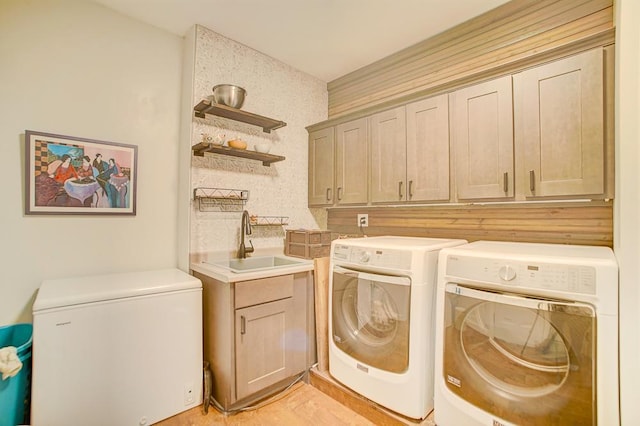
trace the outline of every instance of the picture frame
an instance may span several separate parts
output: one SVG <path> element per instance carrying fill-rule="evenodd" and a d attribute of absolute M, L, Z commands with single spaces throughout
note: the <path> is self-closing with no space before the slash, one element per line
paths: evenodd
<path fill-rule="evenodd" d="M 137 173 L 137 146 L 91 139 L 25 130 L 25 215 L 49 214 L 102 215 L 136 215 Z"/>

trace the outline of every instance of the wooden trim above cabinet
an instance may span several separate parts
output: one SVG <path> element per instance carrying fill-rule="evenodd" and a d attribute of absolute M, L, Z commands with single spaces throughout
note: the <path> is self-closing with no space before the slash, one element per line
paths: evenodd
<path fill-rule="evenodd" d="M 611 201 L 582 201 L 578 202 L 530 203 L 510 203 L 474 205 L 332 208 L 328 210 L 328 229 L 343 235 L 358 236 L 394 235 L 439 238 L 457 238 L 471 241 L 486 240 L 549 243 L 606 246 L 613 247 L 613 207 Z M 357 214 L 368 214 L 369 226 L 361 230 L 356 225 Z"/>
<path fill-rule="evenodd" d="M 377 110 L 386 109 L 407 101 L 456 89 L 470 83 L 493 78 L 599 46 L 614 43 L 615 29 L 613 15 L 613 0 L 514 0 L 453 28 L 328 83 L 329 109 L 329 120 L 364 111 L 369 114 Z"/>

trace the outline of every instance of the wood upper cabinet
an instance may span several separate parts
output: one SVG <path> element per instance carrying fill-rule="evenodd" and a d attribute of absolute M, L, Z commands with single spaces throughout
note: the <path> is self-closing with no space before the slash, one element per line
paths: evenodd
<path fill-rule="evenodd" d="M 459 89 L 450 93 L 406 104 L 324 130 L 310 133 L 310 150 L 309 205 L 318 206 L 447 201 L 517 201 L 541 199 L 612 198 L 614 185 L 613 118 L 613 46 L 591 50 L 516 73 Z"/>
<path fill-rule="evenodd" d="M 447 201 L 450 197 L 449 188 L 450 184 L 449 123 L 449 107 L 447 94 L 437 96 L 408 104 L 406 108 L 407 136 L 407 160 L 406 164 L 407 194 L 407 201 Z"/>
<path fill-rule="evenodd" d="M 405 107 L 404 106 L 379 113 L 370 117 L 370 126 L 371 136 L 370 140 L 371 158 L 371 199 L 372 203 L 383 202 L 405 201 L 406 189 L 406 163 L 407 159 L 406 144 L 406 130 Z"/>
<path fill-rule="evenodd" d="M 577 196 L 585 195 L 594 196 L 602 195 L 605 189 L 604 105 L 603 50 L 599 48 L 541 66 L 536 67 L 514 75 L 515 131 L 516 145 L 519 150 L 518 160 L 520 164 L 519 189 L 527 198 Z"/>
<path fill-rule="evenodd" d="M 335 193 L 335 187 L 334 183 L 335 175 L 335 148 L 334 127 L 314 131 L 309 134 L 309 161 L 308 184 L 308 202 L 309 206 L 329 206 L 334 203 Z"/>
<path fill-rule="evenodd" d="M 451 133 L 455 156 L 455 184 L 458 199 L 502 199 L 514 197 L 514 161 L 512 87 L 511 75 L 500 78 L 460 89 L 450 94 L 450 98 L 452 114 Z"/>
<path fill-rule="evenodd" d="M 447 95 L 440 95 L 376 114 L 370 118 L 371 140 L 371 201 L 375 203 L 411 201 L 415 202 L 444 201 L 449 200 L 449 141 L 448 100 Z"/>
<path fill-rule="evenodd" d="M 335 175 L 336 179 L 335 204 L 341 205 L 346 204 L 366 204 L 368 200 L 368 144 L 367 117 L 336 125 L 336 150 Z"/>

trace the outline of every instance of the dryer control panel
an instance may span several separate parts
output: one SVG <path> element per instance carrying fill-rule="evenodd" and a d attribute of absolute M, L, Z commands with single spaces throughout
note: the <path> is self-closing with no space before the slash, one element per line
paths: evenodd
<path fill-rule="evenodd" d="M 549 290 L 561 292 L 596 295 L 596 270 L 593 266 L 585 265 L 574 265 L 518 260 L 481 258 L 468 256 L 450 255 L 447 259 L 446 275 L 450 278 L 458 278 L 468 282 L 473 281 L 531 289 Z"/>

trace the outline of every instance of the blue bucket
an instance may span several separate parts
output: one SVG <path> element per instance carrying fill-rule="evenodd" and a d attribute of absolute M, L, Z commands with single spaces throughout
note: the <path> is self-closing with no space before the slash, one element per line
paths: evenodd
<path fill-rule="evenodd" d="M 5 380 L 0 377 L 0 413 L 4 413 L 0 417 L 0 426 L 13 426 L 29 423 L 30 413 L 31 358 L 32 352 L 32 335 L 33 329 L 32 324 L 17 324 L 13 325 L 0 327 L 0 348 L 8 346 L 12 346 L 16 347 L 18 357 L 23 364 L 21 369 L 18 374 Z"/>

